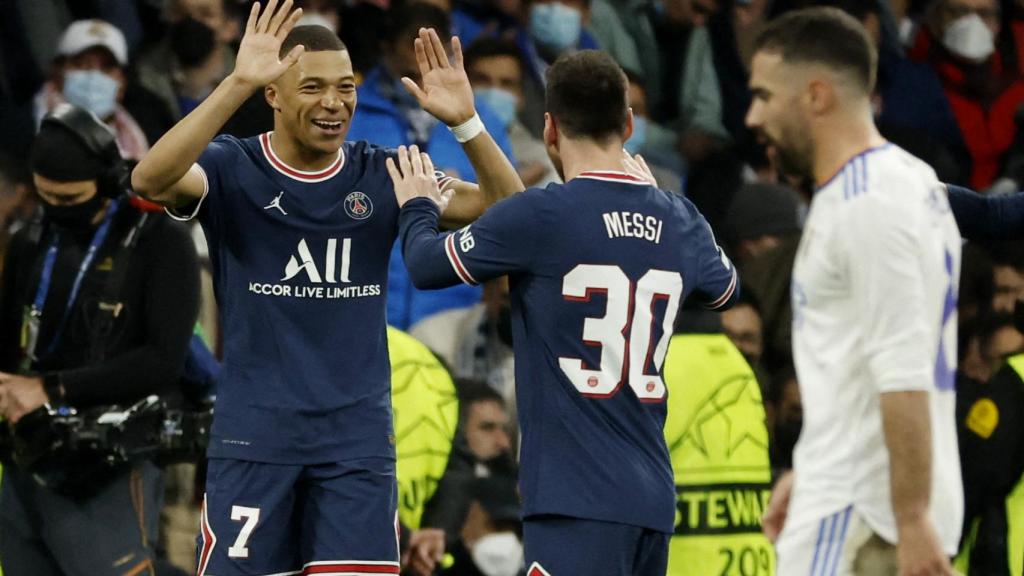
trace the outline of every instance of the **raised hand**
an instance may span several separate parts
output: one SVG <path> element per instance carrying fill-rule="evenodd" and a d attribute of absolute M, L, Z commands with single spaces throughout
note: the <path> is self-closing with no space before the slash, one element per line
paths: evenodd
<path fill-rule="evenodd" d="M 407 149 L 404 145 L 397 149 L 398 162 L 389 157 L 386 161 L 386 167 L 393 181 L 397 201 L 400 208 L 412 198 L 423 197 L 430 198 L 439 208 L 441 213 L 445 211 L 454 193 L 452 189 L 442 192 L 439 188 L 435 175 L 435 170 L 429 155 L 420 152 L 417 146 L 413 145 Z"/>
<path fill-rule="evenodd" d="M 414 45 L 416 57 L 421 75 L 422 88 L 408 77 L 403 77 L 401 81 L 408 91 L 416 98 L 423 109 L 451 127 L 457 126 L 472 118 L 476 114 L 472 89 L 464 68 L 461 44 L 457 37 L 452 37 L 452 50 L 455 60 L 454 65 L 450 64 L 443 44 L 434 30 L 421 28 Z"/>
<path fill-rule="evenodd" d="M 302 15 L 302 8 L 291 10 L 293 0 L 285 0 L 278 8 L 276 0 L 269 0 L 265 9 L 260 13 L 261 6 L 259 2 L 253 4 L 238 51 L 235 68 L 232 74 L 239 81 L 254 88 L 259 88 L 275 80 L 297 61 L 305 49 L 302 45 L 296 46 L 283 59 L 279 58 L 279 52 L 285 38 Z"/>

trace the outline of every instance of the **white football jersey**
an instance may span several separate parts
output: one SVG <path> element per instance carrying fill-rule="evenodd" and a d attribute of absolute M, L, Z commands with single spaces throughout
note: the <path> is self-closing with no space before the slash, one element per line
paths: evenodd
<path fill-rule="evenodd" d="M 794 452 L 795 483 L 785 531 L 815 523 L 851 505 L 880 537 L 895 544 L 897 533 L 890 497 L 889 459 L 882 428 L 880 393 L 926 390 L 930 397 L 932 456 L 931 518 L 947 553 L 955 555 L 961 529 L 963 501 L 956 431 L 954 374 L 957 356 L 957 295 L 962 242 L 943 187 L 930 167 L 893 144 L 872 148 L 849 161 L 813 198 L 794 269 L 792 292 L 793 318 L 792 345 L 804 410 L 803 430 Z"/>

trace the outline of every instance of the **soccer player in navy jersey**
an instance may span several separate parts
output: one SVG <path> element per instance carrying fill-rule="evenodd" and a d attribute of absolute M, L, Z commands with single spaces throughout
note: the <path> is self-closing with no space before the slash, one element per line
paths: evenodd
<path fill-rule="evenodd" d="M 134 189 L 182 218 L 198 217 L 208 240 L 224 336 L 224 363 L 208 456 L 210 460 L 203 511 L 199 573 L 216 576 L 287 574 L 398 574 L 397 507 L 385 306 L 389 252 L 397 234 L 398 203 L 383 161 L 392 153 L 361 142 L 344 142 L 356 103 L 355 79 L 348 51 L 334 33 L 320 26 L 293 27 L 302 12 L 271 0 L 264 11 L 254 4 L 232 73 L 204 102 L 165 135 L 133 171 Z M 415 45 L 422 66 L 430 65 L 419 86 L 405 80 L 425 109 L 452 128 L 480 176 L 480 188 L 442 176 L 434 180 L 453 198 L 444 216 L 454 222 L 469 220 L 492 200 L 523 187 L 475 113 L 471 88 L 462 66 L 458 41 L 453 41 L 456 63 L 427 62 L 424 44 L 442 49 L 437 34 L 423 30 Z M 254 91 L 261 88 L 274 112 L 274 131 L 247 140 L 213 135 Z"/>
<path fill-rule="evenodd" d="M 566 183 L 524 191 L 496 204 L 471 225 L 451 234 L 438 233 L 439 200 L 444 203 L 428 156 L 399 151 L 398 163 L 386 162 L 401 202 L 400 233 L 406 263 L 415 284 L 423 288 L 482 282 L 507 273 L 510 277 L 518 409 L 522 433 L 520 486 L 523 501 L 525 553 L 529 576 L 630 575 L 664 575 L 676 511 L 672 468 L 663 435 L 666 389 L 661 372 L 674 322 L 684 299 L 691 297 L 712 309 L 728 308 L 738 296 L 736 271 L 717 245 L 705 220 L 688 200 L 657 188 L 648 174 L 639 176 L 622 149 L 633 130 L 633 118 L 627 104 L 627 80 L 621 68 L 604 52 L 582 51 L 560 57 L 548 70 L 544 139 L 550 157 Z"/>

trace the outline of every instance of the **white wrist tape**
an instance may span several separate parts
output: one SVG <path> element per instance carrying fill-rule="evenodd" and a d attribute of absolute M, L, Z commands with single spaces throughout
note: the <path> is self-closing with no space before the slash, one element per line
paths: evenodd
<path fill-rule="evenodd" d="M 457 126 L 453 127 L 449 127 L 449 129 L 459 143 L 464 143 L 474 138 L 484 131 L 485 127 L 477 113 L 472 118 Z"/>

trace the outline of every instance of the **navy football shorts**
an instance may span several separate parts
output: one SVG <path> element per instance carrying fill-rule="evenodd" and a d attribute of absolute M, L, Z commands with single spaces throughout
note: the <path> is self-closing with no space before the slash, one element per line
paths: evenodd
<path fill-rule="evenodd" d="M 284 575 L 362 575 L 399 574 L 397 491 L 394 461 L 382 458 L 369 458 L 326 465 L 284 465 L 215 458 L 209 460 L 198 552 L 198 576 Z"/>
<path fill-rule="evenodd" d="M 665 576 L 667 566 L 670 534 L 625 524 L 552 515 L 526 517 L 523 524 L 525 561 L 528 568 L 526 576 L 568 576 L 591 575 L 614 576 Z"/>

